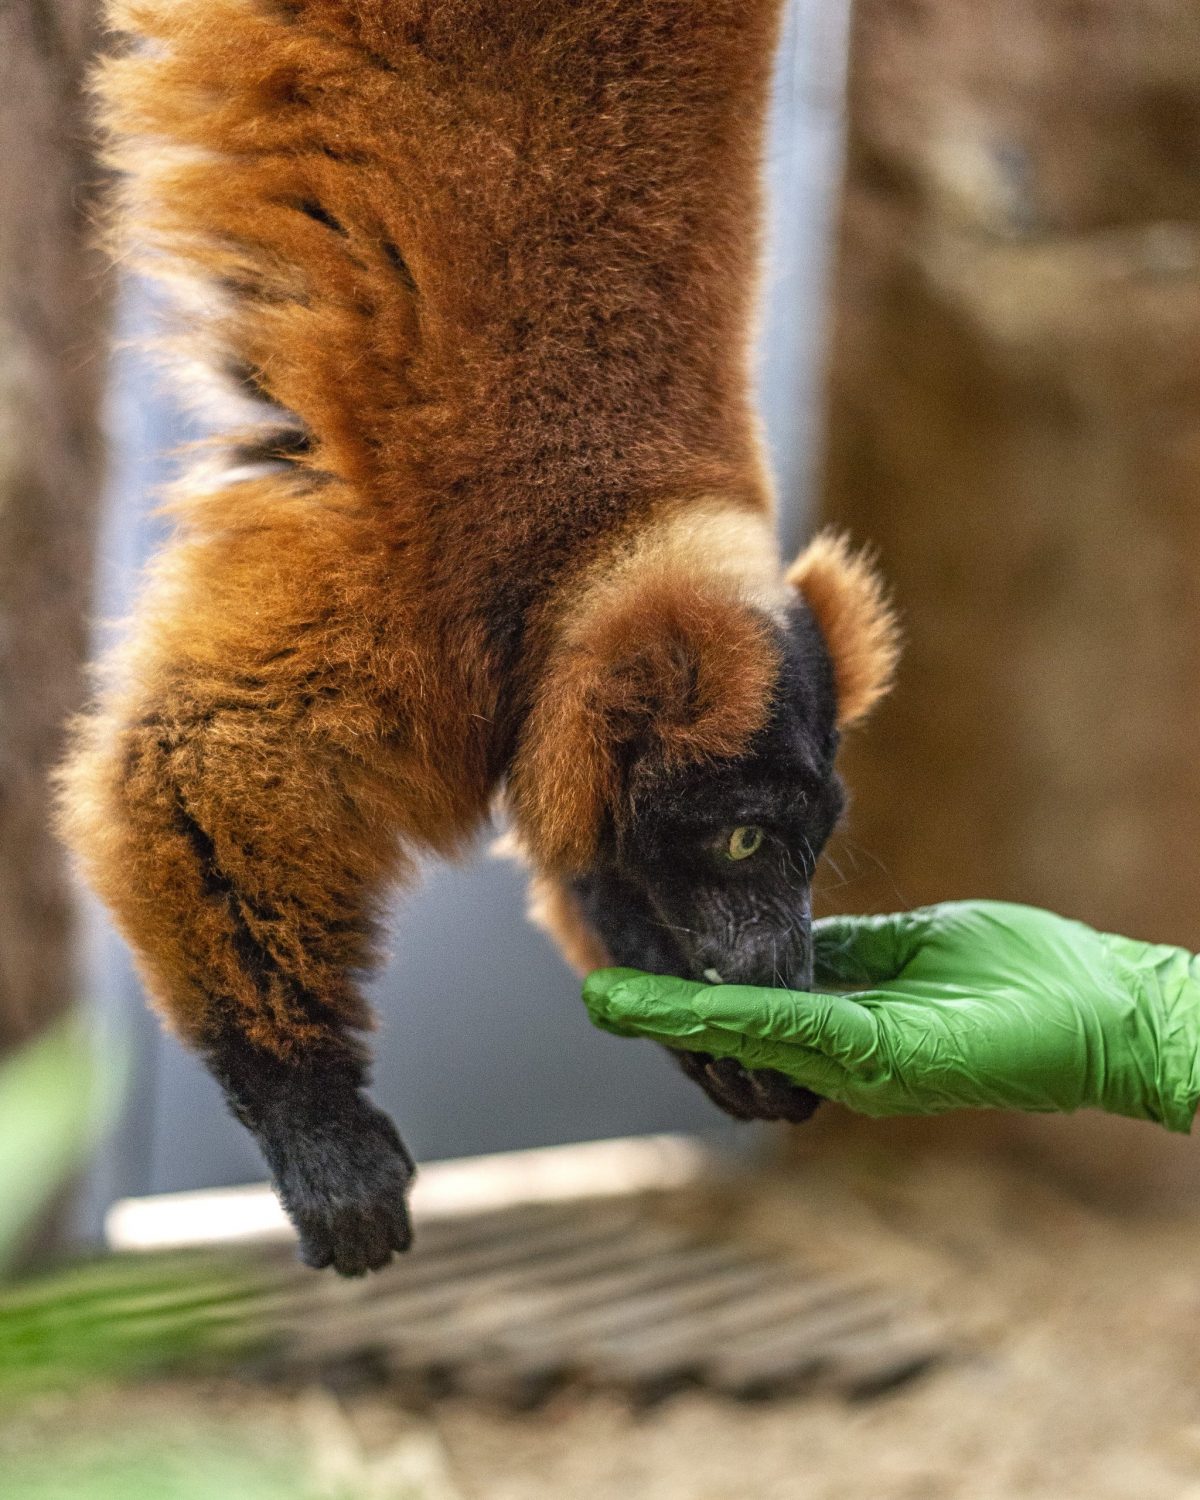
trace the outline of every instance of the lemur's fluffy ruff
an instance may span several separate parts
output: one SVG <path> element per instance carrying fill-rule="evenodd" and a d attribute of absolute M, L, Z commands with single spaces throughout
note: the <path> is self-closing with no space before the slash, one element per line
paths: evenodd
<path fill-rule="evenodd" d="M 654 742 L 640 768 L 739 754 L 764 722 L 778 665 L 767 621 L 786 595 L 770 534 L 771 499 L 747 379 L 760 218 L 759 160 L 779 0 L 118 0 L 111 19 L 126 41 L 98 77 L 111 160 L 125 176 L 114 222 L 121 255 L 183 289 L 180 346 L 237 394 L 242 411 L 216 434 L 227 459 L 188 478 L 174 507 L 177 526 L 64 776 L 63 827 L 136 952 L 147 984 L 170 1024 L 207 1054 L 245 1120 L 265 1132 L 257 1088 L 287 1090 L 295 1072 L 362 1082 L 360 1031 L 369 1021 L 354 978 L 371 963 L 377 903 L 422 848 L 451 853 L 470 839 L 505 781 L 521 842 L 551 884 L 585 866 L 603 819 L 622 816 L 616 747 L 628 736 Z M 839 545 L 824 542 L 791 575 L 828 631 L 847 719 L 858 717 L 890 675 L 895 642 L 873 577 Z"/>

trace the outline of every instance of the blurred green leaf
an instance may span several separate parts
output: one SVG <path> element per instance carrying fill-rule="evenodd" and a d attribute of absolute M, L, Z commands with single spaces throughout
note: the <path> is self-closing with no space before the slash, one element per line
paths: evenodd
<path fill-rule="evenodd" d="M 112 1120 L 123 1089 L 124 1067 L 118 1057 L 99 1057 L 96 1042 L 78 1016 L 64 1020 L 5 1061 L 0 1070 L 0 1272 L 9 1265 L 40 1214 L 80 1166 Z"/>
<path fill-rule="evenodd" d="M 50 1389 L 68 1389 L 92 1379 L 126 1378 L 163 1370 L 216 1366 L 255 1355 L 268 1344 L 271 1329 L 269 1292 L 290 1275 L 227 1252 L 200 1251 L 167 1255 L 107 1257 L 0 1291 L 0 1402 Z"/>
<path fill-rule="evenodd" d="M 35 1444 L 24 1445 L 26 1451 L 8 1455 L 0 1492 L 14 1500 L 305 1500 L 314 1493 L 304 1481 L 304 1450 L 284 1452 L 280 1443 L 255 1442 L 232 1423 L 218 1423 L 182 1408 L 169 1425 L 144 1420 L 104 1438 L 92 1434 L 50 1451 Z"/>

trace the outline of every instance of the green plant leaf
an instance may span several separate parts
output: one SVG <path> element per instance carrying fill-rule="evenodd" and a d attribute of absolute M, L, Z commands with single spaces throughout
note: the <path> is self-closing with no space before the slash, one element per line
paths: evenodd
<path fill-rule="evenodd" d="M 123 1089 L 125 1069 L 121 1058 L 101 1055 L 96 1042 L 78 1015 L 65 1019 L 9 1058 L 0 1069 L 0 1273 L 7 1267 L 41 1212 L 80 1166 L 112 1120 Z"/>

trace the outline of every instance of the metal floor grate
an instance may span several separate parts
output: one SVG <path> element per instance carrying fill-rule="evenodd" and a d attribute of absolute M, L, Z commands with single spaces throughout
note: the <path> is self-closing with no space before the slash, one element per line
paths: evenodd
<path fill-rule="evenodd" d="M 860 1396 L 888 1389 L 946 1357 L 946 1338 L 904 1296 L 802 1267 L 739 1241 L 736 1230 L 688 1223 L 686 1194 L 649 1194 L 627 1200 L 539 1204 L 419 1224 L 417 1247 L 388 1270 L 359 1283 L 287 1274 L 271 1298 L 273 1371 L 281 1376 L 345 1377 L 533 1403 L 564 1383 L 620 1389 L 647 1400 L 690 1382 L 743 1398 L 813 1388 Z"/>

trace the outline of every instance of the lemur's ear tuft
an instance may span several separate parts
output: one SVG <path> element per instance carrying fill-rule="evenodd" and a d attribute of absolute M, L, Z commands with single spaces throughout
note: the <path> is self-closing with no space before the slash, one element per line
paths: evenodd
<path fill-rule="evenodd" d="M 619 822 L 627 814 L 630 790 L 659 771 L 692 761 L 740 754 L 767 718 L 780 663 L 767 620 L 730 594 L 662 575 L 620 599 L 588 612 L 568 629 L 553 654 L 522 733 L 508 782 L 508 801 L 525 847 L 540 870 L 562 873 L 583 871 L 593 859 L 606 818 Z"/>
<path fill-rule="evenodd" d="M 788 571 L 787 581 L 802 595 L 822 633 L 834 667 L 838 705 L 838 728 L 847 728 L 863 720 L 892 685 L 900 653 L 901 639 L 897 617 L 882 579 L 868 554 L 853 549 L 845 536 L 830 530 L 817 535 Z"/>

